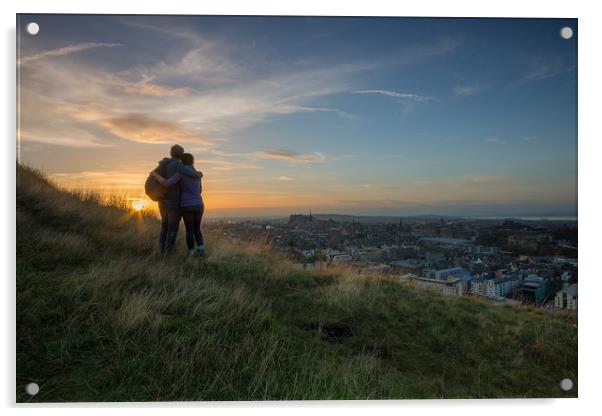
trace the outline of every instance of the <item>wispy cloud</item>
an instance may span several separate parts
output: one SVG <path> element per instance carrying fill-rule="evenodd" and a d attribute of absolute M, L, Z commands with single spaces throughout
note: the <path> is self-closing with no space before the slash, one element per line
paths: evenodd
<path fill-rule="evenodd" d="M 277 177 L 277 180 L 282 181 L 293 181 L 294 179 L 290 177 L 284 175 L 282 176 Z"/>
<path fill-rule="evenodd" d="M 458 97 L 467 97 L 476 94 L 481 91 L 482 88 L 477 84 L 466 84 L 462 85 L 459 85 L 453 88 L 453 94 Z"/>
<path fill-rule="evenodd" d="M 159 25 L 152 19 L 148 19 L 148 16 L 124 16 L 118 20 L 123 24 L 135 28 L 141 29 L 145 31 L 151 31 L 159 33 L 169 37 L 177 37 L 189 41 L 194 44 L 201 44 L 206 40 L 191 28 L 182 25 L 176 26 L 170 26 L 165 24 Z"/>
<path fill-rule="evenodd" d="M 377 94 L 385 96 L 390 97 L 401 99 L 406 99 L 415 101 L 422 102 L 428 101 L 432 99 L 431 97 L 423 96 L 418 94 L 393 91 L 387 90 L 382 90 L 375 89 L 371 90 L 362 90 L 352 91 L 352 93 L 357 94 Z"/>
<path fill-rule="evenodd" d="M 174 97 L 192 93 L 192 89 L 188 87 L 181 87 L 171 88 L 158 84 L 152 82 L 153 77 L 144 77 L 142 80 L 135 83 L 128 83 L 121 86 L 122 90 L 129 94 L 154 97 Z"/>
<path fill-rule="evenodd" d="M 313 99 L 346 90 L 350 78 L 364 67 L 344 64 L 338 66 L 291 71 L 248 80 L 249 74 L 239 74 L 235 82 L 224 85 L 221 78 L 215 79 L 212 71 L 206 72 L 193 62 L 177 62 L 171 67 L 161 65 L 149 68 L 135 67 L 115 74 L 84 62 L 61 59 L 50 65 L 27 65 L 23 68 L 20 94 L 22 113 L 20 138 L 48 143 L 42 134 L 34 134 L 35 129 L 61 139 L 66 144 L 73 143 L 78 146 L 115 145 L 102 133 L 103 129 L 122 139 L 150 143 L 163 143 L 175 135 L 192 142 L 208 142 L 207 137 L 242 129 L 276 115 L 299 112 L 314 113 L 332 113 L 344 118 L 352 116 L 339 109 L 306 105 Z M 130 82 L 132 78 L 138 78 L 143 73 L 142 81 Z M 212 50 L 204 56 L 219 54 Z M 191 59 L 186 53 L 182 60 Z M 157 97 L 161 100 L 150 100 L 149 97 Z M 178 85 L 174 89 L 165 85 Z M 200 72 L 190 72 L 195 68 Z M 93 127 L 100 126 L 102 130 Z"/>
<path fill-rule="evenodd" d="M 256 158 L 263 159 L 275 159 L 284 160 L 291 163 L 317 163 L 325 161 L 325 156 L 319 152 L 308 152 L 302 153 L 288 150 L 276 149 L 270 149 L 272 150 L 267 150 L 255 152 L 254 155 Z"/>
<path fill-rule="evenodd" d="M 529 64 L 530 70 L 521 78 L 516 82 L 519 83 L 534 82 L 550 78 L 573 71 L 577 66 L 568 63 L 561 59 L 532 59 Z"/>
<path fill-rule="evenodd" d="M 299 112 L 316 113 L 320 112 L 329 113 L 334 113 L 338 115 L 343 118 L 351 118 L 355 117 L 351 114 L 342 110 L 334 108 L 320 107 L 295 106 L 294 106 L 284 106 L 280 108 L 285 112 Z"/>
<path fill-rule="evenodd" d="M 356 78 L 363 72 L 386 66 L 410 65 L 448 52 L 459 45 L 449 40 L 401 48 L 398 57 L 336 63 L 316 61 L 304 66 L 267 66 L 236 46 L 220 40 L 203 38 L 194 27 L 163 27 L 151 25 L 144 19 L 124 19 L 131 26 L 153 36 L 149 31 L 175 39 L 177 47 L 163 58 L 153 59 L 151 65 L 137 65 L 116 72 L 108 70 L 97 62 L 68 59 L 68 55 L 94 48 L 121 46 L 113 43 L 81 43 L 24 57 L 20 63 L 29 63 L 45 57 L 66 56 L 50 65 L 23 65 L 21 76 L 21 108 L 27 108 L 28 122 L 21 122 L 21 138 L 44 142 L 43 134 L 33 134 L 32 130 L 53 130 L 53 137 L 63 137 L 64 144 L 75 143 L 79 146 L 110 146 L 116 144 L 115 136 L 126 140 L 149 143 L 162 143 L 169 138 L 171 128 L 179 138 L 197 142 L 208 142 L 207 137 L 222 136 L 283 114 L 303 113 L 314 114 L 330 114 L 349 119 L 355 116 L 343 109 L 311 104 L 320 98 L 353 90 Z M 417 94 L 378 90 L 364 90 L 360 92 L 388 95 L 400 101 L 404 109 L 429 99 Z M 58 107 L 77 106 L 78 112 L 60 112 Z"/>
<path fill-rule="evenodd" d="M 531 136 L 525 136 L 521 138 L 523 139 L 521 140 L 523 140 L 527 142 L 531 142 L 537 140 L 537 137 Z"/>
<path fill-rule="evenodd" d="M 121 116 L 103 119 L 97 122 L 113 134 L 122 138 L 138 142 L 149 143 L 172 143 L 173 141 L 196 142 L 210 142 L 199 134 L 189 130 L 176 123 L 169 121 L 154 119 L 144 114 L 136 113 L 132 113 Z"/>
<path fill-rule="evenodd" d="M 23 65 L 45 58 L 50 57 L 56 57 L 63 56 L 87 50 L 96 48 L 109 47 L 118 47 L 123 45 L 116 43 L 80 43 L 62 47 L 57 49 L 50 50 L 23 57 L 19 59 L 18 64 Z"/>

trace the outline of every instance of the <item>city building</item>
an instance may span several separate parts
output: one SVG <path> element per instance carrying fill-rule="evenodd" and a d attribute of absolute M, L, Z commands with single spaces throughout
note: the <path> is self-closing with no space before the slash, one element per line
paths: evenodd
<path fill-rule="evenodd" d="M 563 271 L 561 275 L 561 280 L 564 282 L 568 282 L 572 277 L 572 272 L 568 271 Z"/>
<path fill-rule="evenodd" d="M 571 285 L 557 292 L 555 299 L 555 308 L 560 309 L 577 310 L 577 284 L 571 284 Z"/>
<path fill-rule="evenodd" d="M 471 273 L 465 270 L 461 267 L 452 267 L 454 268 L 449 268 L 437 270 L 431 270 L 426 273 L 425 277 L 429 278 L 433 278 L 439 280 L 446 280 L 450 278 L 455 278 L 463 280 L 467 289 L 470 289 L 472 277 Z"/>
<path fill-rule="evenodd" d="M 426 289 L 440 292 L 447 295 L 451 295 L 462 296 L 466 291 L 466 284 L 464 280 L 457 278 L 451 277 L 444 280 L 427 278 L 423 277 L 420 277 L 415 280 L 417 286 Z"/>
<path fill-rule="evenodd" d="M 486 280 L 485 287 L 486 285 L 486 296 L 490 298 L 496 298 L 503 297 L 513 292 L 516 288 L 520 286 L 521 281 L 519 277 L 513 276 L 503 276 L 492 279 Z"/>
<path fill-rule="evenodd" d="M 442 253 L 438 252 L 427 252 L 425 256 L 425 262 L 427 265 L 429 267 L 444 266 L 447 260 L 446 256 Z"/>
<path fill-rule="evenodd" d="M 440 280 L 445 279 L 450 276 L 457 277 L 458 274 L 463 274 L 465 270 L 461 267 L 453 267 L 455 268 L 450 268 L 438 270 L 433 271 L 434 276 L 435 278 Z"/>
<path fill-rule="evenodd" d="M 478 277 L 471 280 L 471 282 L 470 293 L 474 295 L 483 296 L 487 296 L 487 279 L 483 277 Z"/>
<path fill-rule="evenodd" d="M 547 290 L 545 282 L 543 278 L 538 276 L 528 276 L 522 283 L 520 287 L 519 291 L 521 295 L 526 301 L 539 305 L 545 298 Z"/>

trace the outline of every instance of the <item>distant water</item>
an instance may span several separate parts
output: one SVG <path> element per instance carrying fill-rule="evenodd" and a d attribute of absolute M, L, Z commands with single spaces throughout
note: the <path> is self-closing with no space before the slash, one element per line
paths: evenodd
<path fill-rule="evenodd" d="M 512 219 L 516 220 L 531 221 L 577 221 L 577 216 L 476 216 L 472 217 L 467 217 L 465 218 L 474 219 L 499 220 Z"/>

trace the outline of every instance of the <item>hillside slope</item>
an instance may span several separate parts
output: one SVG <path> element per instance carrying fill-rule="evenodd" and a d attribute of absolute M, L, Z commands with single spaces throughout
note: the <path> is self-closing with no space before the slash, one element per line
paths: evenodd
<path fill-rule="evenodd" d="M 34 171 L 19 166 L 17 200 L 17 401 L 98 401 L 458 398 L 513 397 L 575 397 L 576 387 L 567 394 L 558 389 L 561 378 L 577 379 L 577 327 L 572 318 L 490 305 L 470 299 L 452 298 L 404 287 L 394 282 L 341 270 L 318 273 L 294 271 L 289 263 L 255 246 L 233 246 L 215 236 L 208 236 L 208 259 L 183 261 L 183 252 L 164 260 L 156 253 L 157 220 L 120 209 L 100 206 L 94 198 L 61 192 Z M 23 387 L 33 380 L 40 385 L 40 394 L 29 398 Z"/>

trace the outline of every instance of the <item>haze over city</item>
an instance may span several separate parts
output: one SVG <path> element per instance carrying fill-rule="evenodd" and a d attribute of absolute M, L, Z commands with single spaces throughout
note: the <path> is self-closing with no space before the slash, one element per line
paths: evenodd
<path fill-rule="evenodd" d="M 576 19 L 448 19 L 173 16 L 143 16 L 21 15 L 18 55 L 18 125 L 20 161 L 45 171 L 60 184 L 108 192 L 118 189 L 143 194 L 144 179 L 175 142 L 196 156 L 196 167 L 204 172 L 203 192 L 208 216 L 288 215 L 293 212 L 330 212 L 366 215 L 575 216 L 577 184 Z M 37 36 L 25 35 L 25 25 L 34 19 L 41 28 Z M 558 34 L 565 25 L 573 28 L 575 35 L 567 41 Z"/>

